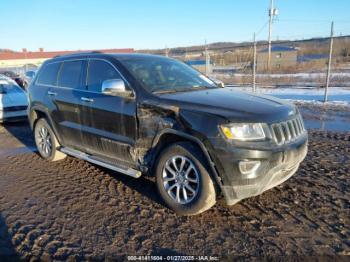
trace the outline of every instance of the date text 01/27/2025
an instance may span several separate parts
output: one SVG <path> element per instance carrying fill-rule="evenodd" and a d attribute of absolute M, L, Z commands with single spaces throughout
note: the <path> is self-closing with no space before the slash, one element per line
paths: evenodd
<path fill-rule="evenodd" d="M 205 256 L 207 255 L 199 256 L 175 256 L 177 255 L 172 256 L 152 255 L 148 255 L 142 256 L 128 256 L 127 259 L 129 261 L 219 261 L 219 257 L 215 256 Z"/>

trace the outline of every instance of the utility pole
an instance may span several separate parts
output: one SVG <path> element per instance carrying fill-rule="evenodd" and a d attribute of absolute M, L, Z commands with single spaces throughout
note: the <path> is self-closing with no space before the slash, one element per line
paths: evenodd
<path fill-rule="evenodd" d="M 209 56 L 207 42 L 205 39 L 205 62 L 206 62 L 205 66 L 205 70 L 207 77 L 209 74 L 210 58 Z"/>
<path fill-rule="evenodd" d="M 330 43 L 329 50 L 329 55 L 328 64 L 327 75 L 325 91 L 324 96 L 324 102 L 327 102 L 328 96 L 328 90 L 330 81 L 331 67 L 332 58 L 333 46 L 333 31 L 334 23 L 332 20 L 331 25 Z"/>
<path fill-rule="evenodd" d="M 165 56 L 168 57 L 169 55 L 169 48 L 168 50 L 167 46 L 165 46 Z"/>
<path fill-rule="evenodd" d="M 24 65 L 25 69 L 24 67 L 25 72 L 29 71 L 28 70 L 27 59 L 27 49 L 22 49 L 26 51 L 24 52 L 25 60 L 25 67 Z M 22 70 L 24 69 L 21 70 L 23 72 Z"/>
<path fill-rule="evenodd" d="M 253 37 L 254 46 L 253 63 L 253 91 L 255 94 L 256 90 L 256 50 L 257 52 L 256 36 L 255 31 Z"/>
<path fill-rule="evenodd" d="M 278 13 L 277 9 L 274 8 L 274 0 L 270 0 L 269 18 L 269 24 L 268 41 L 268 56 L 267 69 L 270 70 L 271 58 L 271 44 L 272 30 L 273 18 L 275 15 L 276 17 Z"/>

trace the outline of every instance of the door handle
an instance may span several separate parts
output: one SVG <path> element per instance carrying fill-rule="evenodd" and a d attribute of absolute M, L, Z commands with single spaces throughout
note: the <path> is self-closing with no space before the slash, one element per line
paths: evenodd
<path fill-rule="evenodd" d="M 92 102 L 95 100 L 91 99 L 93 98 L 81 97 L 81 100 L 85 102 Z"/>
<path fill-rule="evenodd" d="M 50 96 L 56 96 L 57 94 L 57 93 L 49 91 L 46 93 Z"/>

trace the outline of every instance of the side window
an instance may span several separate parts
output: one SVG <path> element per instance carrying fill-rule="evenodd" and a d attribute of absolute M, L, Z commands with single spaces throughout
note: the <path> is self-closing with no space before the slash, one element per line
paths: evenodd
<path fill-rule="evenodd" d="M 100 92 L 101 92 L 101 89 L 103 81 L 111 79 L 122 79 L 121 75 L 109 64 L 107 62 L 98 60 L 91 60 L 89 63 L 88 69 L 87 86 L 89 91 Z"/>
<path fill-rule="evenodd" d="M 76 88 L 82 88 L 81 80 L 81 76 L 83 63 L 82 59 L 78 61 L 72 61 L 64 62 L 62 68 L 61 68 L 58 80 L 58 86 L 72 88 L 78 89 Z"/>
<path fill-rule="evenodd" d="M 40 74 L 37 81 L 38 84 L 49 85 L 53 85 L 54 87 L 57 83 L 57 75 L 60 67 L 62 63 L 52 63 L 44 66 L 40 72 Z"/>

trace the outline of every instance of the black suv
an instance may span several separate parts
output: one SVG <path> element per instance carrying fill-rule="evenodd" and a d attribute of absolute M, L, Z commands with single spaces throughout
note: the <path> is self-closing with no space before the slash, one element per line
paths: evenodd
<path fill-rule="evenodd" d="M 141 54 L 120 54 L 83 53 L 58 57 L 45 62 L 29 87 L 29 117 L 39 152 L 42 157 L 51 161 L 63 159 L 67 154 L 136 178 L 144 174 L 155 175 L 159 192 L 165 203 L 179 214 L 190 215 L 201 213 L 214 205 L 221 193 L 229 206 L 242 199 L 259 194 L 285 181 L 295 173 L 307 153 L 307 134 L 300 113 L 295 106 L 272 97 L 239 92 L 231 88 L 223 88 L 217 85 L 210 79 L 182 62 L 165 57 Z"/>

